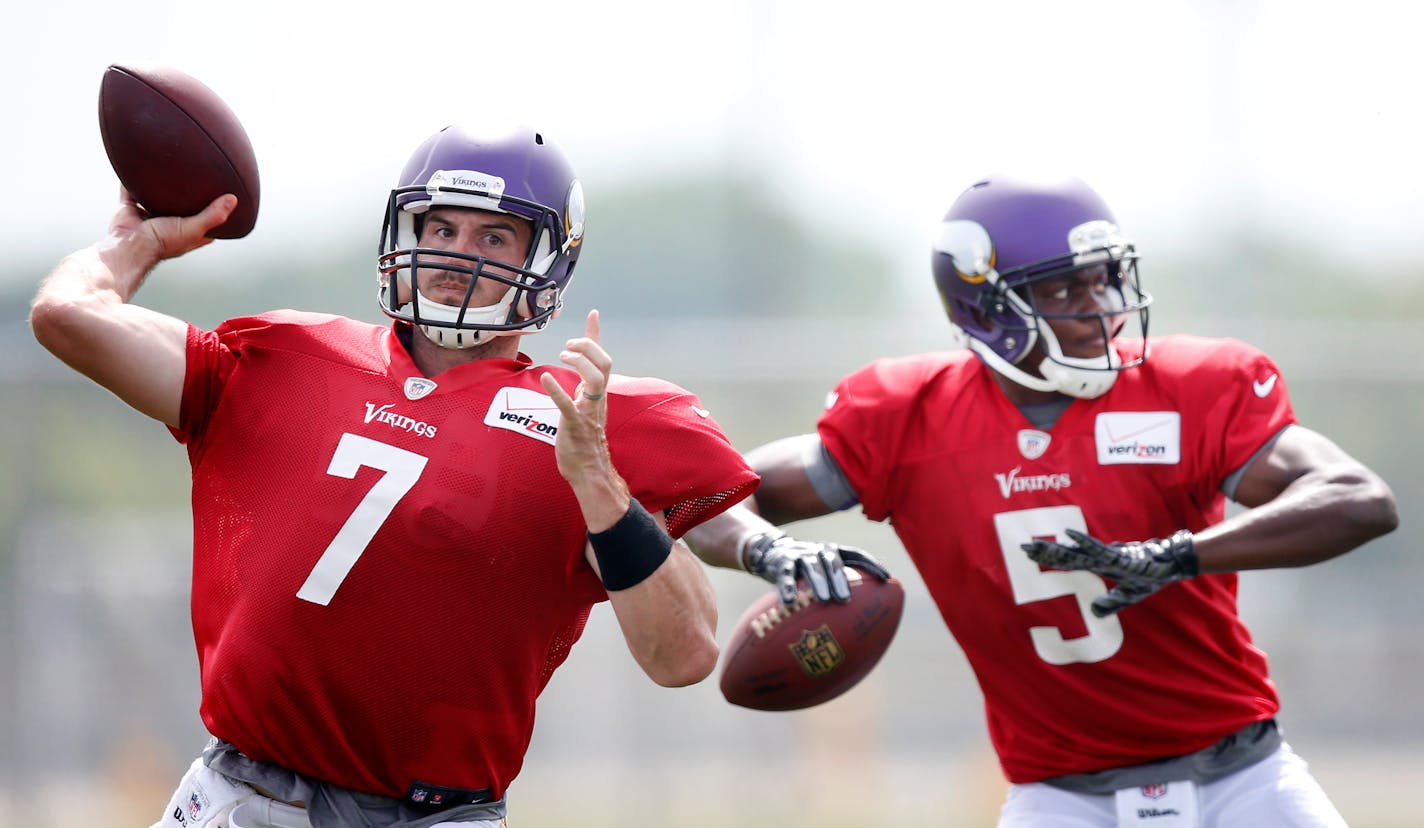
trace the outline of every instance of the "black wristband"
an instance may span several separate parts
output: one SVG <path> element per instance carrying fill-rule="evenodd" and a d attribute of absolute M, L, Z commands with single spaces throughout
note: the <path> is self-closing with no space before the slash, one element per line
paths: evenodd
<path fill-rule="evenodd" d="M 627 589 L 643 581 L 661 566 L 671 552 L 673 539 L 638 501 L 630 498 L 630 505 L 622 518 L 606 531 L 586 533 L 597 560 L 605 588 L 610 591 Z"/>
<path fill-rule="evenodd" d="M 1175 563 L 1175 567 L 1183 578 L 1193 578 L 1199 575 L 1199 560 L 1194 547 L 1194 536 L 1189 530 L 1179 530 L 1163 543 L 1165 552 Z"/>

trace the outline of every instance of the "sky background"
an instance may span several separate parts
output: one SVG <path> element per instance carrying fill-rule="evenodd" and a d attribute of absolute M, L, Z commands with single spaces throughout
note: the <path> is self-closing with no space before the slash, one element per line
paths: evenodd
<path fill-rule="evenodd" d="M 0 226 L 21 251 L 56 257 L 103 232 L 116 188 L 97 131 L 96 105 L 100 76 L 110 63 L 166 63 L 194 75 L 222 95 L 247 126 L 262 170 L 262 209 L 257 230 L 238 246 L 252 256 L 367 226 L 374 239 L 386 192 L 414 145 L 451 120 L 529 122 L 566 147 L 587 186 L 591 228 L 596 228 L 600 193 L 623 184 L 694 170 L 739 170 L 805 220 L 873 241 L 918 278 L 933 226 L 961 189 L 988 170 L 1048 169 L 1082 175 L 1104 193 L 1128 231 L 1152 253 L 1191 248 L 1238 221 L 1323 242 L 1369 264 L 1418 257 L 1424 112 L 1414 91 L 1424 67 L 1400 4 L 1378 0 L 1344 3 L 1277 0 L 945 2 L 890 0 L 855 5 L 798 0 L 739 0 L 693 4 L 638 0 L 424 3 L 412 12 L 394 3 L 249 0 L 245 3 L 59 0 L 11 9 L 8 44 L 0 57 L 7 128 L 0 134 L 7 198 L 0 201 Z M 37 274 L 5 270 L 0 279 L 35 279 Z"/>

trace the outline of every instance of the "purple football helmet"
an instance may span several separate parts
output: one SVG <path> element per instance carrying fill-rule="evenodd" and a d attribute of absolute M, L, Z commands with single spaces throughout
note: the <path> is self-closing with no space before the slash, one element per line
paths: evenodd
<path fill-rule="evenodd" d="M 563 152 L 539 133 L 526 128 L 495 134 L 481 134 L 459 126 L 448 126 L 424 141 L 411 157 L 389 197 L 378 254 L 380 308 L 390 317 L 411 322 L 441 347 L 468 348 L 498 336 L 540 331 L 559 312 L 584 240 L 585 208 L 582 188 Z M 501 262 L 417 246 L 425 211 L 440 206 L 464 207 L 509 214 L 528 220 L 534 232 L 522 261 Z M 462 305 L 446 305 L 427 298 L 415 286 L 424 285 L 440 271 L 452 271 L 473 276 Z M 500 301 L 487 307 L 468 306 L 477 280 L 496 280 L 508 287 Z"/>
<path fill-rule="evenodd" d="M 1110 345 L 1102 357 L 1078 358 L 1065 356 L 1048 320 L 1095 318 L 1102 327 L 1105 343 L 1118 334 L 1130 316 L 1136 317 L 1141 337 L 1146 340 L 1150 297 L 1139 285 L 1135 247 L 1122 236 L 1112 212 L 1095 191 L 1079 179 L 1033 180 L 993 175 L 972 185 L 956 200 L 943 219 L 932 252 L 932 272 L 951 322 L 967 335 L 969 347 L 992 368 L 1024 387 L 1090 399 L 1107 392 L 1121 370 L 1140 364 L 1147 355 L 1125 363 Z M 1053 313 L 1037 307 L 1029 284 L 1099 266 L 1106 269 L 1107 308 L 1087 313 Z M 1041 342 L 1044 358 L 1039 365 L 1020 364 Z"/>

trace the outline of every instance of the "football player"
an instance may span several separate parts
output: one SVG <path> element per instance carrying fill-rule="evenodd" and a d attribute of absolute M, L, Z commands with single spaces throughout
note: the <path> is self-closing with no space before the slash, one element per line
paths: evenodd
<path fill-rule="evenodd" d="M 749 569 L 792 593 L 799 575 L 821 600 L 846 597 L 844 564 L 857 564 L 865 553 L 790 538 L 772 526 L 860 505 L 867 518 L 890 521 L 981 683 L 991 738 L 1011 787 L 999 826 L 1252 825 L 1343 826 L 1343 820 L 1277 727 L 1277 691 L 1236 607 L 1237 570 L 1310 565 L 1339 555 L 1397 527 L 1396 504 L 1384 481 L 1326 437 L 1296 422 L 1282 373 L 1267 355 L 1241 341 L 1183 336 L 1147 337 L 1150 296 L 1140 284 L 1137 252 L 1100 196 L 1082 181 L 993 177 L 974 183 L 949 208 L 933 246 L 931 269 L 951 322 L 967 335 L 968 350 L 879 360 L 843 378 L 831 394 L 814 433 L 773 442 L 747 454 L 764 481 L 752 499 L 689 535 L 695 550 L 712 563 Z M 1227 519 L 1228 500 L 1246 508 Z"/>
<path fill-rule="evenodd" d="M 183 779 L 158 826 L 493 826 L 503 823 L 506 790 L 520 769 L 532 732 L 536 698 L 577 641 L 594 603 L 609 600 L 634 659 L 653 681 L 669 687 L 699 682 L 716 666 L 715 601 L 703 566 L 676 537 L 754 490 L 757 478 L 692 394 L 665 381 L 613 375 L 595 311 L 559 356 L 563 365 L 537 366 L 519 350 L 520 336 L 541 330 L 559 312 L 585 239 L 584 193 L 561 149 L 530 129 L 490 135 L 450 126 L 417 147 L 388 200 L 378 259 L 379 306 L 394 322 L 381 327 L 338 316 L 282 310 L 229 320 L 209 331 L 130 302 L 155 265 L 204 245 L 236 203 L 230 194 L 187 218 L 149 218 L 125 195 L 107 238 L 64 259 L 41 285 L 30 316 L 36 338 L 65 362 L 170 429 L 191 458 L 194 529 L 192 615 L 201 675 L 201 718 L 214 739 Z"/>

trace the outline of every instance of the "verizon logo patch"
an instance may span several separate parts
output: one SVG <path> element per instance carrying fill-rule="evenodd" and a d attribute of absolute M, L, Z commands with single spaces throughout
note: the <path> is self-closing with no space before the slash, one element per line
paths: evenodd
<path fill-rule="evenodd" d="M 509 430 L 553 445 L 561 420 L 561 414 L 554 402 L 549 396 L 529 389 L 516 387 L 505 387 L 497 391 L 484 420 L 487 426 Z"/>
<path fill-rule="evenodd" d="M 1110 412 L 1097 415 L 1095 426 L 1095 437 L 1098 460 L 1101 465 L 1126 464 L 1176 464 L 1180 462 L 1181 432 L 1180 413 L 1173 411 L 1152 412 Z"/>

